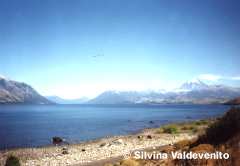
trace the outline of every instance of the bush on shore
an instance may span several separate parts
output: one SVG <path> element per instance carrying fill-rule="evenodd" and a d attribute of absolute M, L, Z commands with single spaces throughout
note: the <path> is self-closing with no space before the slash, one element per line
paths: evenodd
<path fill-rule="evenodd" d="M 163 127 L 163 132 L 166 133 L 173 134 L 177 134 L 178 133 L 178 129 L 177 126 L 173 125 L 168 125 L 170 126 Z"/>
<path fill-rule="evenodd" d="M 6 161 L 5 166 L 21 166 L 20 162 L 18 158 L 14 156 L 9 156 Z"/>
<path fill-rule="evenodd" d="M 179 133 L 178 128 L 176 125 L 167 125 L 162 127 L 156 132 L 160 134 L 161 133 L 175 134 Z"/>
<path fill-rule="evenodd" d="M 231 138 L 238 133 L 239 133 L 240 129 L 240 108 L 231 108 L 225 115 L 216 122 L 210 125 L 205 134 L 201 136 L 197 142 L 197 144 L 206 143 L 212 144 L 214 145 L 218 145 L 225 142 Z"/>
<path fill-rule="evenodd" d="M 158 134 L 160 134 L 165 133 L 170 134 L 187 133 L 200 133 L 205 130 L 208 126 L 209 125 L 214 121 L 210 120 L 197 120 L 199 121 L 188 122 L 173 124 L 166 125 L 160 128 L 155 132 Z"/>

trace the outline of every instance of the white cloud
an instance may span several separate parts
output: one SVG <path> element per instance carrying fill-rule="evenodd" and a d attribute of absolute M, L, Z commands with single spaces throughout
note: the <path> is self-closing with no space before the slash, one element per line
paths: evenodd
<path fill-rule="evenodd" d="M 198 76 L 197 79 L 202 80 L 208 81 L 212 81 L 227 80 L 233 80 L 237 81 L 240 80 L 240 76 L 224 76 L 220 75 L 208 74 L 202 74 Z"/>
<path fill-rule="evenodd" d="M 217 81 L 221 79 L 223 79 L 223 77 L 219 75 L 209 74 L 202 74 L 198 76 L 197 79 L 211 81 Z"/>
<path fill-rule="evenodd" d="M 232 80 L 240 80 L 240 76 L 236 76 L 234 77 L 229 78 Z"/>

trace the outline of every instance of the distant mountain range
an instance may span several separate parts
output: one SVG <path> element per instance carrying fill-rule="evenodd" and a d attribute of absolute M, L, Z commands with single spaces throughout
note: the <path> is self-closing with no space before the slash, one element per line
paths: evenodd
<path fill-rule="evenodd" d="M 81 104 L 86 103 L 89 99 L 87 97 L 83 97 L 78 99 L 64 99 L 57 96 L 46 96 L 47 99 L 53 102 L 60 104 Z"/>
<path fill-rule="evenodd" d="M 49 100 L 42 96 L 30 86 L 24 83 L 19 82 L 0 77 L 0 104 L 14 104 L 18 103 L 19 104 L 53 104 L 53 102 L 49 101 Z"/>
<path fill-rule="evenodd" d="M 240 96 L 240 88 L 236 88 L 222 85 L 210 85 L 206 84 L 199 80 L 187 82 L 180 86 L 181 87 L 172 91 L 147 91 L 143 92 L 127 91 L 122 92 L 120 91 L 107 91 L 101 94 L 95 98 L 86 103 L 93 104 L 135 104 L 139 103 L 144 104 L 205 104 L 224 103 L 229 100 Z"/>
<path fill-rule="evenodd" d="M 96 97 L 92 99 L 84 98 L 69 100 L 65 99 L 55 96 L 51 96 L 43 97 L 35 90 L 30 86 L 25 83 L 15 81 L 0 77 L 0 104 L 11 104 L 15 103 L 32 104 L 51 104 L 55 103 L 62 104 L 205 104 L 224 103 L 235 98 L 240 97 L 240 88 L 226 86 L 224 85 L 209 85 L 199 80 L 187 82 L 182 85 L 178 88 L 171 91 L 160 90 L 156 91 L 144 91 L 140 92 L 136 91 L 108 91 L 104 92 Z"/>

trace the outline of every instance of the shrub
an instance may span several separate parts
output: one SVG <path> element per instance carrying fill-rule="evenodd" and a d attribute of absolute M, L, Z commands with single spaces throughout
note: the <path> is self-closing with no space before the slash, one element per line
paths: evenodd
<path fill-rule="evenodd" d="M 231 108 L 228 112 L 224 113 L 226 114 L 216 122 L 210 125 L 211 126 L 207 129 L 206 134 L 201 136 L 198 141 L 197 144 L 204 143 L 209 143 L 214 145 L 218 145 L 225 142 L 229 139 L 233 137 L 235 135 L 240 132 L 240 108 Z"/>
<path fill-rule="evenodd" d="M 196 125 L 201 125 L 201 122 L 200 121 L 196 121 L 195 124 Z"/>
<path fill-rule="evenodd" d="M 191 130 L 193 131 L 191 132 L 196 133 L 200 130 L 196 127 Z"/>
<path fill-rule="evenodd" d="M 201 124 L 206 125 L 210 123 L 210 121 L 206 120 L 201 120 Z"/>
<path fill-rule="evenodd" d="M 20 166 L 20 162 L 18 158 L 14 156 L 9 156 L 6 161 L 5 166 Z"/>
<path fill-rule="evenodd" d="M 184 126 L 180 129 L 183 130 L 189 130 L 189 127 L 188 126 Z"/>
<path fill-rule="evenodd" d="M 206 120 L 199 120 L 201 121 L 197 121 L 196 120 L 195 125 L 207 125 L 208 123 L 208 121 Z"/>
<path fill-rule="evenodd" d="M 163 129 L 164 134 L 165 133 L 174 134 L 178 133 L 178 129 L 177 126 L 173 125 L 167 125 L 169 126 L 164 126 Z"/>

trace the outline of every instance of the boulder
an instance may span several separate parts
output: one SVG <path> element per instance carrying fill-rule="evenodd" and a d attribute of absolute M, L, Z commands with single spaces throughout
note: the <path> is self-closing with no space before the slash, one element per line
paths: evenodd
<path fill-rule="evenodd" d="M 63 141 L 64 140 L 60 137 L 55 136 L 55 137 L 52 138 L 52 143 L 56 145 L 59 144 L 61 144 Z"/>
<path fill-rule="evenodd" d="M 152 139 L 152 136 L 151 135 L 147 135 L 148 140 L 149 139 Z"/>

